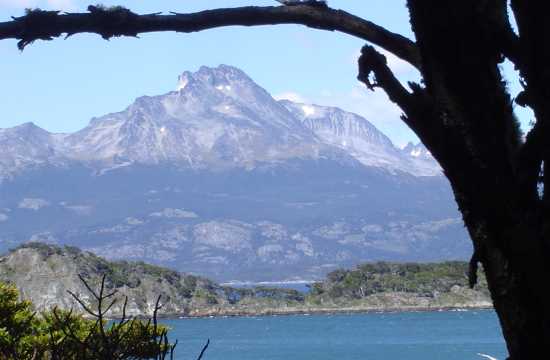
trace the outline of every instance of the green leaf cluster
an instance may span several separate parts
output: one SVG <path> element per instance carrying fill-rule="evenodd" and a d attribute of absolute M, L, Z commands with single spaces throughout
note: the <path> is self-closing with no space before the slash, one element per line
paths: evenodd
<path fill-rule="evenodd" d="M 33 311 L 31 302 L 19 299 L 19 293 L 15 286 L 0 282 L 0 358 L 7 360 L 106 359 L 162 359 L 173 346 L 165 341 L 168 329 L 153 322 L 134 319 L 122 321 L 110 321 L 85 318 L 83 315 L 55 308 L 39 314 Z"/>
<path fill-rule="evenodd" d="M 346 298 L 351 299 L 359 299 L 374 294 L 386 292 L 397 292 L 412 293 L 429 297 L 436 293 L 445 293 L 450 291 L 453 286 L 468 287 L 468 264 L 460 261 L 449 261 L 440 263 L 397 263 L 379 262 L 362 264 L 351 270 L 338 269 L 328 274 L 325 281 L 312 284 L 309 296 L 310 300 Z M 477 288 L 481 290 L 486 290 L 486 279 L 480 272 L 480 282 Z"/>

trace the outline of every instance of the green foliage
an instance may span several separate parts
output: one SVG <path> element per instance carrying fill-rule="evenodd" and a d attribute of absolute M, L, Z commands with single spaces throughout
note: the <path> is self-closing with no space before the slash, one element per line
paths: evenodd
<path fill-rule="evenodd" d="M 467 273 L 469 265 L 465 262 L 451 261 L 440 263 L 392 263 L 382 262 L 361 264 L 352 270 L 338 269 L 328 274 L 325 281 L 312 284 L 310 288 L 309 300 L 312 301 L 316 298 L 333 299 L 339 298 L 358 299 L 377 293 L 388 292 L 398 292 L 413 293 L 424 296 L 432 296 L 437 292 L 442 293 L 449 292 L 453 286 L 468 287 Z M 484 277 L 481 273 L 478 289 L 486 290 L 486 282 Z"/>
<path fill-rule="evenodd" d="M 23 358 L 30 358 L 33 353 L 35 335 L 37 334 L 37 329 L 35 315 L 32 311 L 31 303 L 27 301 L 18 301 L 19 294 L 16 288 L 12 286 L 0 283 L 0 354 L 2 358 L 11 359 L 16 359 L 19 355 Z"/>
<path fill-rule="evenodd" d="M 259 286 L 252 289 L 253 297 L 265 298 L 264 297 L 268 298 L 282 301 L 299 302 L 303 302 L 304 298 L 304 294 L 294 289 L 288 289 L 276 288 L 261 286 Z"/>
<path fill-rule="evenodd" d="M 128 9 L 122 6 L 107 6 L 102 4 L 98 4 L 94 6 L 89 6 L 94 9 L 94 10 L 92 10 L 88 9 L 93 12 L 95 10 L 95 11 L 113 12 L 128 11 L 130 11 Z"/>
<path fill-rule="evenodd" d="M 194 293 L 193 295 L 194 299 L 194 301 L 201 303 L 205 305 L 214 305 L 218 304 L 218 300 L 215 295 L 211 293 L 205 289 L 199 288 L 197 288 Z"/>
<path fill-rule="evenodd" d="M 118 321 L 109 322 L 104 319 L 104 309 L 98 309 L 96 313 L 91 312 L 92 318 L 86 318 L 81 314 L 76 314 L 71 311 L 60 310 L 56 308 L 39 314 L 33 313 L 31 302 L 19 300 L 19 294 L 15 286 L 0 283 L 0 358 L 6 360 L 75 359 L 163 359 L 172 352 L 175 345 L 171 345 L 167 339 L 168 328 L 156 324 L 156 312 L 159 308 L 158 301 L 153 319 L 147 321 L 123 318 Z M 98 296 L 104 301 L 111 295 L 103 295 L 103 287 Z"/>
<path fill-rule="evenodd" d="M 54 268 L 59 261 L 57 258 L 55 261 L 51 257 L 58 256 L 66 256 L 71 258 L 76 263 L 81 265 L 85 270 L 81 272 L 89 281 L 94 274 L 105 274 L 107 277 L 107 284 L 109 288 L 116 288 L 127 287 L 131 289 L 137 288 L 141 285 L 144 278 L 153 278 L 160 282 L 165 282 L 171 286 L 175 287 L 181 296 L 189 298 L 192 297 L 193 292 L 200 282 L 208 284 L 209 280 L 189 275 L 183 275 L 173 270 L 153 265 L 140 261 L 135 262 L 123 261 L 110 262 L 90 252 L 86 252 L 71 246 L 60 246 L 36 242 L 28 242 L 10 251 L 13 253 L 21 249 L 31 249 L 37 252 L 45 261 L 52 262 L 51 267 Z"/>

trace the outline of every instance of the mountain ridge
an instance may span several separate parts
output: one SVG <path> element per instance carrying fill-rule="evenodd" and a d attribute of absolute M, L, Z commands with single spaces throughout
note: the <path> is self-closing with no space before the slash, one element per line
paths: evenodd
<path fill-rule="evenodd" d="M 152 164 L 166 162 L 190 167 L 211 168 L 232 166 L 250 168 L 260 163 L 275 163 L 289 159 L 350 156 L 366 166 L 373 166 L 392 171 L 402 171 L 415 176 L 430 176 L 441 175 L 435 160 L 424 157 L 432 166 L 417 166 L 415 159 L 393 145 L 389 139 L 364 118 L 337 108 L 275 100 L 240 69 L 221 64 L 218 68 L 201 67 L 196 73 L 186 72 L 179 76 L 178 90 L 163 95 L 139 97 L 123 111 L 96 117 L 84 129 L 68 134 L 53 134 L 30 123 L 7 129 L 0 129 L 0 149 L 5 149 L 22 137 L 31 140 L 27 150 L 22 142 L 17 145 L 20 153 L 6 151 L 0 158 L 0 177 L 7 177 L 23 170 L 27 166 L 79 162 L 104 167 L 133 163 Z M 351 125 L 357 130 L 354 134 L 344 132 L 331 137 L 326 130 L 331 124 L 336 130 L 345 124 Z M 28 161 L 16 163 L 21 157 Z M 19 156 L 26 151 L 30 154 Z"/>
<path fill-rule="evenodd" d="M 278 101 L 240 70 L 226 66 L 185 73 L 179 77 L 178 90 L 162 95 L 140 97 L 124 110 L 94 118 L 86 128 L 71 134 L 51 134 L 31 124 L 0 131 L 0 199 L 0 251 L 29 240 L 77 246 L 114 260 L 139 260 L 179 269 L 184 267 L 221 281 L 276 281 L 320 278 L 335 268 L 374 260 L 427 261 L 468 259 L 472 249 L 448 183 L 430 154 L 423 147 L 400 149 L 364 118 L 333 107 Z"/>

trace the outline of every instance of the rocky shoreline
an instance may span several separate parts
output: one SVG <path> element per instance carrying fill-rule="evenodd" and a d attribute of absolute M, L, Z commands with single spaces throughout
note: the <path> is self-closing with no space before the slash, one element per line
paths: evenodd
<path fill-rule="evenodd" d="M 344 314 L 388 313 L 407 312 L 430 312 L 453 311 L 493 310 L 493 305 L 469 305 L 457 307 L 418 307 L 412 306 L 408 307 L 368 308 L 349 307 L 335 308 L 315 308 L 293 309 L 265 309 L 264 311 L 254 312 L 243 310 L 231 311 L 223 310 L 219 311 L 215 310 L 202 312 L 198 311 L 187 314 L 164 314 L 161 318 L 168 319 L 189 319 L 206 318 L 229 317 L 248 317 L 271 316 L 317 315 Z"/>
<path fill-rule="evenodd" d="M 78 275 L 84 276 L 94 288 L 101 276 L 106 275 L 106 285 L 109 291 L 116 291 L 121 299 L 128 297 L 126 315 L 138 317 L 150 317 L 157 298 L 161 296 L 163 306 L 158 315 L 165 318 L 191 317 L 256 316 L 312 314 L 456 310 L 461 309 L 491 309 L 492 303 L 482 275 L 480 285 L 470 290 L 465 272 L 468 264 L 459 262 L 428 264 L 367 263 L 350 270 L 337 270 L 328 274 L 326 280 L 311 284 L 307 293 L 295 290 L 262 286 L 242 288 L 221 285 L 209 279 L 139 262 L 110 262 L 91 253 L 82 251 L 76 248 L 30 243 L 13 250 L 0 258 L 0 281 L 12 283 L 17 286 L 23 299 L 30 300 L 37 311 L 48 310 L 55 306 L 64 309 L 80 309 L 79 305 L 68 295 L 68 291 L 78 294 L 85 302 L 90 300 L 88 292 Z M 123 313 L 121 306 L 125 301 L 119 301 L 107 315 L 114 318 Z"/>

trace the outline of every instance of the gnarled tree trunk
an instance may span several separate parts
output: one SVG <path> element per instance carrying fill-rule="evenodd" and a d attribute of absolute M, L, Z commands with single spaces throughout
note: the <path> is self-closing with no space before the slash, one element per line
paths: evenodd
<path fill-rule="evenodd" d="M 491 293 L 502 327 L 511 359 L 536 359 L 542 354 L 550 357 L 550 313 L 549 288 L 546 283 L 550 276 L 549 250 L 547 193 L 539 197 L 539 175 L 542 164 L 547 157 L 542 144 L 532 144 L 532 139 L 523 144 L 513 112 L 512 103 L 499 69 L 506 53 L 515 60 L 524 77 L 527 97 L 535 110 L 539 127 L 545 128 L 550 108 L 548 89 L 550 74 L 548 47 L 544 40 L 544 18 L 549 13 L 540 6 L 524 6 L 531 1 L 516 1 L 525 7 L 524 12 L 538 11 L 540 24 L 533 25 L 538 19 L 529 17 L 524 24 L 520 21 L 520 31 L 530 31 L 535 45 L 523 44 L 524 49 L 517 49 L 518 41 L 508 22 L 506 0 L 465 0 L 450 2 L 435 0 L 408 0 L 411 22 L 421 54 L 421 67 L 425 88 L 416 88 L 416 96 L 422 95 L 428 101 L 414 101 L 410 108 L 402 105 L 407 121 L 440 163 L 452 186 L 456 200 L 476 249 L 471 264 L 471 277 L 475 274 L 477 262 L 483 263 Z M 549 139 L 544 133 L 536 138 Z"/>
<path fill-rule="evenodd" d="M 339 31 L 381 46 L 417 68 L 422 74 L 424 85 L 410 84 L 410 91 L 401 85 L 386 64 L 386 59 L 371 46 L 364 46 L 359 62 L 359 79 L 370 88 L 381 87 L 404 112 L 403 119 L 438 160 L 450 182 L 475 248 L 471 263 L 470 280 L 474 283 L 478 262 L 483 265 L 511 359 L 520 360 L 550 357 L 550 288 L 546 283 L 550 276 L 550 176 L 544 177 L 550 170 L 550 83 L 550 2 L 541 0 L 510 0 L 518 26 L 518 35 L 510 27 L 506 0 L 408 0 L 412 28 L 417 38 L 414 42 L 368 21 L 321 4 L 268 7 L 248 7 L 210 10 L 192 14 L 161 15 L 157 14 L 138 15 L 127 9 L 90 6 L 88 13 L 64 14 L 35 10 L 22 17 L 0 24 L 0 39 L 18 39 L 20 50 L 37 39 L 50 40 L 63 34 L 94 32 L 107 39 L 114 36 L 135 36 L 139 33 L 157 31 L 193 32 L 222 26 L 239 25 L 247 26 L 294 23 L 325 30 Z M 518 105 L 532 107 L 536 117 L 533 129 L 522 139 L 505 82 L 498 66 L 507 57 L 520 72 L 524 90 L 515 100 Z"/>

